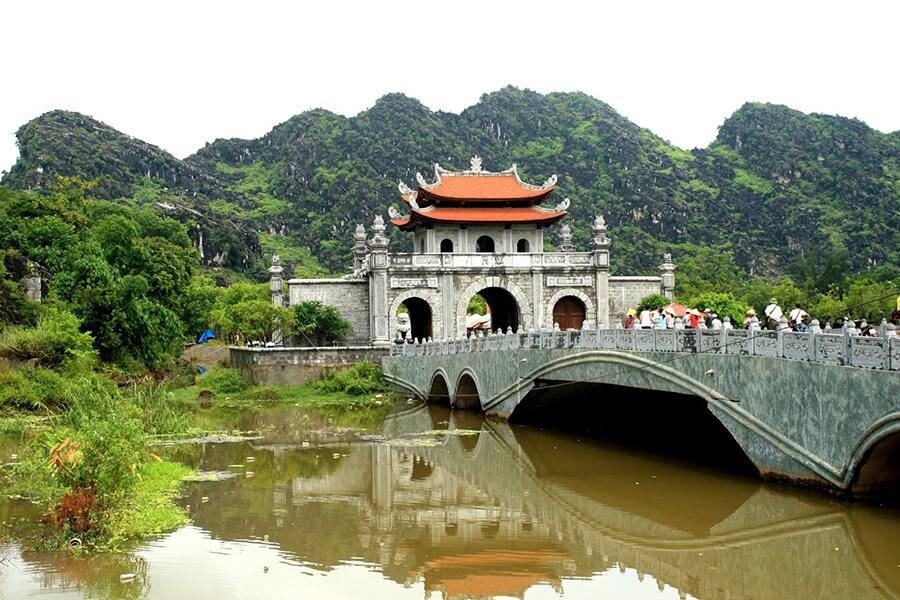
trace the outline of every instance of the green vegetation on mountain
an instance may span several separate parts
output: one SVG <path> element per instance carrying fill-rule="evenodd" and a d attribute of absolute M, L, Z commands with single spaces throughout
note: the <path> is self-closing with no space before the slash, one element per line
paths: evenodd
<path fill-rule="evenodd" d="M 890 280 L 900 261 L 900 133 L 883 134 L 854 119 L 802 113 L 782 106 L 747 103 L 722 124 L 718 137 L 706 149 L 682 150 L 628 121 L 605 103 L 580 93 L 543 94 L 510 87 L 486 95 L 459 115 L 432 111 L 402 94 L 386 94 L 370 109 L 350 118 L 319 109 L 296 115 L 257 140 L 216 140 L 183 161 L 82 115 L 54 110 L 19 129 L 20 159 L 2 182 L 17 190 L 47 190 L 58 174 L 94 181 L 93 197 L 164 214 L 182 222 L 203 266 L 220 282 L 264 279 L 267 256 L 281 254 L 289 276 L 314 276 L 347 272 L 354 223 L 366 223 L 392 205 L 402 208 L 396 181 L 414 184 L 416 171 L 430 179 L 434 161 L 453 169 L 465 169 L 471 155 L 480 154 L 487 169 L 500 170 L 516 162 L 523 179 L 539 183 L 555 172 L 559 177 L 555 198 L 572 197 L 569 222 L 579 246 L 587 247 L 593 215 L 604 214 L 610 227 L 614 273 L 654 273 L 664 251 L 672 253 L 679 270 L 680 296 L 686 300 L 708 288 L 731 293 L 755 275 L 773 287 L 786 275 L 807 295 L 846 294 L 850 275 L 874 270 Z M 54 223 L 43 235 L 57 240 L 72 235 L 64 223 Z M 408 250 L 409 238 L 389 228 L 394 250 Z M 52 252 L 32 260 L 58 260 Z"/>

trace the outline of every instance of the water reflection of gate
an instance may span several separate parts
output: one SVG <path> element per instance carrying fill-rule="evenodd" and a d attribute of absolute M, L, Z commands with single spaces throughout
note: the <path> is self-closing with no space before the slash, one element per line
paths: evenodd
<path fill-rule="evenodd" d="M 413 409 L 388 419 L 394 442 L 358 444 L 343 452 L 334 469 L 316 478 L 295 477 L 275 486 L 274 504 L 269 490 L 270 512 L 253 517 L 241 509 L 242 533 L 222 531 L 222 517 L 207 522 L 199 512 L 195 523 L 228 540 L 251 530 L 271 532 L 281 551 L 306 562 L 328 566 L 357 556 L 381 564 L 385 575 L 399 582 L 424 581 L 427 590 L 442 590 L 450 597 L 497 594 L 517 596 L 537 581 L 557 585 L 568 576 L 586 577 L 616 566 L 652 575 L 661 587 L 666 584 L 699 598 L 778 598 L 819 597 L 826 588 L 830 597 L 897 598 L 896 549 L 897 532 L 885 533 L 899 521 L 880 522 L 856 507 L 852 515 L 831 504 L 740 481 L 713 495 L 699 482 L 720 479 L 691 472 L 691 468 L 662 473 L 655 462 L 596 450 L 584 441 L 548 436 L 536 430 L 487 422 L 433 406 Z M 586 485 L 580 465 L 588 464 L 604 486 Z M 456 429 L 478 429 L 480 434 L 466 442 Z M 253 518 L 275 520 L 274 524 L 249 522 Z M 819 588 L 809 588 L 811 571 Z M 412 436 L 423 431 L 435 431 L 434 435 Z"/>

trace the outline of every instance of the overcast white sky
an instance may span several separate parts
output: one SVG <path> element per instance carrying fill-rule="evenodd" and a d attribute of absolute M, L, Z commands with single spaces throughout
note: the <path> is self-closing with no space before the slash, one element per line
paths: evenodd
<path fill-rule="evenodd" d="M 0 9 L 0 55 L 3 59 L 0 99 L 0 170 L 8 170 L 18 156 L 13 132 L 39 114 L 57 108 L 82 112 L 183 158 L 218 137 L 257 138 L 295 114 L 319 106 L 350 117 L 370 107 L 386 92 L 403 92 L 434 110 L 458 112 L 477 102 L 481 95 L 509 84 L 542 92 L 582 91 L 608 103 L 626 117 L 684 149 L 703 147 L 713 140 L 722 121 L 746 101 L 778 102 L 803 111 L 854 116 L 885 132 L 900 130 L 900 2 L 832 1 L 596 1 L 371 1 L 323 0 L 315 2 L 157 0 L 153 2 L 11 0 Z"/>

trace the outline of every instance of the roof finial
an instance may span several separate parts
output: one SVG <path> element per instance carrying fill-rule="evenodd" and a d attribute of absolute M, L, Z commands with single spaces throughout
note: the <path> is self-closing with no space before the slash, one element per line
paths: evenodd
<path fill-rule="evenodd" d="M 402 195 L 412 195 L 416 192 L 408 186 L 401 180 L 398 184 L 398 189 Z"/>
<path fill-rule="evenodd" d="M 482 172 L 482 160 L 480 156 L 474 155 L 470 160 L 470 171 L 475 172 Z"/>

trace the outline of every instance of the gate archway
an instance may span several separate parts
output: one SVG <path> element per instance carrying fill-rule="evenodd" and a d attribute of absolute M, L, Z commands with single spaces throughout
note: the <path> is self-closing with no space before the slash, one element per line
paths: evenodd
<path fill-rule="evenodd" d="M 425 340 L 433 337 L 433 316 L 431 307 L 428 302 L 421 298 L 417 297 L 409 297 L 402 301 L 401 305 L 407 308 L 410 320 L 410 327 L 409 332 L 412 338 L 417 339 Z"/>
<path fill-rule="evenodd" d="M 524 330 L 533 327 L 534 314 L 529 300 L 526 294 L 513 282 L 497 276 L 480 278 L 469 285 L 457 296 L 457 335 L 464 335 L 466 330 L 466 310 L 471 298 L 477 294 L 481 295 L 490 307 L 492 319 L 492 330 L 506 329 L 510 326 L 515 332 L 520 325 Z"/>

